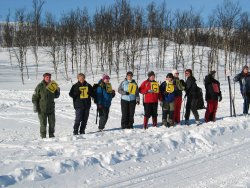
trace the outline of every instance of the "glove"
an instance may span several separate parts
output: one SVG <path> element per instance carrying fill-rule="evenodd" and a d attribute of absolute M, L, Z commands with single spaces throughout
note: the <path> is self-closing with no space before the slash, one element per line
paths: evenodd
<path fill-rule="evenodd" d="M 116 94 L 114 89 L 113 91 L 112 89 L 112 98 L 114 98 Z"/>
<path fill-rule="evenodd" d="M 33 109 L 34 113 L 38 113 L 38 110 L 36 105 L 33 105 Z"/>
<path fill-rule="evenodd" d="M 130 95 L 130 93 L 126 91 L 126 94 L 124 95 Z"/>
<path fill-rule="evenodd" d="M 136 104 L 139 105 L 140 103 L 140 101 L 136 101 Z"/>
<path fill-rule="evenodd" d="M 218 99 L 220 103 L 222 100 L 222 96 L 219 96 Z"/>
<path fill-rule="evenodd" d="M 149 90 L 146 92 L 150 93 L 153 93 L 153 90 Z"/>
<path fill-rule="evenodd" d="M 103 105 L 99 104 L 98 107 L 99 111 L 101 109 L 103 109 Z"/>

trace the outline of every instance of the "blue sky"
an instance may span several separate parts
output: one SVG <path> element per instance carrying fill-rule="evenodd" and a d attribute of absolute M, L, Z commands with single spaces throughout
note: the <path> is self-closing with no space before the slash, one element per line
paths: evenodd
<path fill-rule="evenodd" d="M 101 7 L 101 6 L 114 4 L 115 0 L 46 0 L 46 1 L 43 7 L 43 12 L 47 11 L 52 12 L 58 19 L 62 13 L 65 13 L 73 9 L 86 7 L 90 15 L 93 15 L 96 9 Z M 222 4 L 224 0 L 165 0 L 167 7 L 173 11 L 177 9 L 183 10 L 184 9 L 188 9 L 191 7 L 193 7 L 195 11 L 201 12 L 201 15 L 206 19 L 208 15 L 212 14 L 212 10 L 214 10 L 218 4 Z M 15 10 L 18 9 L 23 8 L 28 11 L 32 10 L 32 0 L 0 0 L 0 20 L 5 20 L 9 10 L 11 14 L 11 19 L 14 19 Z M 134 7 L 139 6 L 145 8 L 149 3 L 154 2 L 157 4 L 161 4 L 164 0 L 129 0 L 130 4 Z M 240 5 L 243 11 L 246 11 L 250 12 L 250 0 L 239 0 Z M 232 0 L 233 2 L 237 2 L 236 0 Z"/>

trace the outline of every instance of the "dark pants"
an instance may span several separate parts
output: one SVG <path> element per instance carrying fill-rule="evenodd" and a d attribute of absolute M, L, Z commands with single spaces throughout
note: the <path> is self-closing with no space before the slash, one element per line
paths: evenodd
<path fill-rule="evenodd" d="M 85 134 L 85 130 L 87 123 L 89 115 L 89 109 L 80 109 L 80 108 L 75 110 L 75 121 L 73 129 L 74 129 L 73 134 L 76 135 L 78 134 L 78 130 L 80 134 Z"/>
<path fill-rule="evenodd" d="M 244 96 L 243 110 L 243 114 L 248 114 L 249 108 L 250 98 L 249 94 L 250 96 L 249 92 L 246 96 Z"/>
<path fill-rule="evenodd" d="M 99 129 L 104 129 L 108 119 L 109 113 L 109 111 L 110 109 L 106 107 L 102 107 L 104 108 L 99 109 Z"/>
<path fill-rule="evenodd" d="M 187 97 L 186 109 L 185 116 L 185 120 L 189 120 L 190 114 L 190 112 L 191 110 L 194 116 L 196 121 L 199 121 L 199 115 L 197 110 L 198 100 L 199 99 L 195 99 L 191 97 Z"/>
<path fill-rule="evenodd" d="M 122 113 L 121 124 L 122 129 L 129 129 L 133 128 L 134 118 L 136 102 L 135 100 L 133 101 L 131 101 L 121 100 L 121 109 Z"/>
<path fill-rule="evenodd" d="M 144 105 L 144 114 L 145 112 L 144 116 L 148 118 L 150 118 L 152 115 L 152 117 L 156 117 L 159 115 L 157 114 L 158 108 L 158 103 L 146 103 L 142 104 Z"/>
<path fill-rule="evenodd" d="M 49 128 L 49 137 L 54 137 L 55 127 L 55 114 L 54 112 L 52 113 L 38 113 L 38 115 L 40 123 L 40 134 L 41 138 L 46 138 L 46 134 L 47 120 L 48 118 Z"/>

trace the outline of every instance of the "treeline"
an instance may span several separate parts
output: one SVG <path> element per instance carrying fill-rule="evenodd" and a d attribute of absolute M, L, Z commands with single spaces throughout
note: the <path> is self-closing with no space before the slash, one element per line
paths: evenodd
<path fill-rule="evenodd" d="M 6 18 L 6 22 L 3 27 L 2 38 L 2 46 L 8 48 L 10 56 L 10 62 L 17 61 L 21 72 L 22 80 L 24 84 L 24 72 L 29 76 L 26 55 L 29 50 L 34 56 L 37 75 L 39 66 L 39 56 L 38 49 L 42 48 L 43 50 L 51 60 L 56 76 L 58 73 L 58 67 L 59 63 L 63 64 L 65 79 L 69 79 L 69 73 L 74 74 L 80 72 L 92 71 L 93 75 L 95 74 L 92 64 L 96 65 L 95 70 L 99 70 L 103 72 L 114 73 L 119 77 L 119 72 L 121 68 L 134 71 L 141 69 L 142 65 L 146 73 L 153 66 L 164 71 L 170 63 L 172 68 L 185 68 L 190 65 L 186 62 L 191 62 L 192 70 L 199 64 L 199 72 L 206 71 L 213 69 L 218 70 L 220 65 L 224 66 L 225 76 L 228 69 L 231 72 L 243 65 L 248 63 L 248 56 L 250 52 L 250 18 L 248 12 L 242 12 L 241 7 L 233 1 L 226 0 L 213 11 L 209 17 L 205 19 L 197 12 L 192 9 L 186 10 L 179 10 L 173 11 L 168 8 L 165 2 L 156 5 L 154 2 L 148 4 L 146 10 L 139 7 L 132 7 L 128 1 L 124 0 L 117 0 L 114 4 L 109 7 L 105 6 L 97 10 L 91 17 L 86 9 L 76 9 L 64 14 L 58 19 L 51 13 L 47 12 L 42 15 L 44 0 L 33 0 L 33 8 L 31 12 L 27 12 L 23 9 L 19 9 L 15 11 L 15 22 L 10 22 L 10 13 Z M 223 52 L 224 60 L 223 64 L 219 61 L 221 49 Z M 190 57 L 185 57 L 184 51 L 188 46 Z M 167 55 L 171 57 L 172 61 L 166 60 Z M 170 45 L 172 48 L 171 52 L 169 49 Z M 155 54 L 153 59 L 151 54 Z M 205 66 L 204 62 L 209 62 Z"/>

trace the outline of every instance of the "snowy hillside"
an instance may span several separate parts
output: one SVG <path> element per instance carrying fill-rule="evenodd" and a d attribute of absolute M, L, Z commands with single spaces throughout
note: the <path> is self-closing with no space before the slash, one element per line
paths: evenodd
<path fill-rule="evenodd" d="M 97 126 L 95 122 L 96 108 L 93 102 L 85 135 L 73 136 L 74 111 L 71 98 L 67 95 L 72 84 L 59 78 L 58 82 L 61 88 L 61 96 L 56 101 L 56 126 L 55 139 L 41 139 L 39 133 L 39 123 L 37 115 L 33 113 L 31 98 L 35 87 L 41 80 L 43 72 L 53 71 L 46 63 L 46 57 L 40 69 L 40 77 L 36 80 L 33 72 L 25 85 L 21 85 L 18 67 L 11 68 L 8 59 L 8 55 L 4 50 L 0 52 L 0 144 L 1 151 L 0 156 L 0 187 L 70 187 L 165 187 L 250 187 L 250 117 L 242 117 L 242 105 L 243 101 L 240 94 L 238 84 L 236 84 L 236 104 L 237 118 L 229 117 L 228 83 L 220 79 L 223 99 L 218 108 L 217 119 L 216 123 L 204 123 L 198 127 L 193 124 L 189 126 L 179 125 L 173 128 L 160 127 L 161 117 L 161 112 L 159 108 L 159 127 L 155 128 L 151 127 L 147 130 L 142 130 L 143 114 L 143 105 L 137 106 L 135 116 L 135 130 L 120 130 L 121 113 L 120 108 L 120 96 L 118 92 L 112 103 L 109 119 L 104 132 L 97 132 Z M 167 73 L 158 72 L 157 80 L 163 81 Z M 111 78 L 112 87 L 117 91 L 118 85 L 116 78 Z M 205 111 L 199 110 L 201 120 L 203 120 Z M 93 84 L 92 77 L 86 80 Z M 201 81 L 198 85 L 205 89 Z M 77 81 L 72 76 L 73 82 Z M 190 119 L 194 122 L 193 115 Z M 140 78 L 140 84 L 144 78 Z"/>

